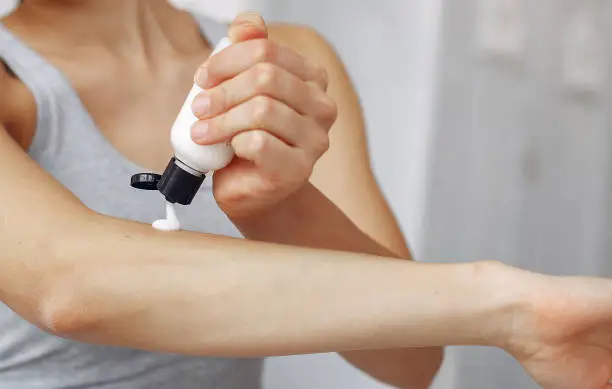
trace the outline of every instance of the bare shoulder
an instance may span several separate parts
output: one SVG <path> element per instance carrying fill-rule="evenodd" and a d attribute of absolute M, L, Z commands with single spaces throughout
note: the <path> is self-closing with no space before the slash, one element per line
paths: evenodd
<path fill-rule="evenodd" d="M 269 32 L 271 38 L 280 43 L 293 45 L 298 44 L 302 46 L 310 47 L 322 45 L 326 44 L 325 40 L 317 30 L 311 27 L 297 24 L 279 23 L 269 24 Z"/>
<path fill-rule="evenodd" d="M 29 90 L 0 59 L 0 125 L 5 128 L 12 137 L 26 150 L 29 146 L 33 136 L 36 123 L 36 106 L 34 98 Z"/>
<path fill-rule="evenodd" d="M 279 44 L 290 48 L 326 70 L 329 83 L 327 93 L 336 103 L 338 108 L 338 118 L 330 133 L 331 144 L 342 145 L 342 147 L 332 147 L 319 164 L 319 168 L 315 170 L 315 176 L 328 175 L 333 179 L 333 175 L 337 172 L 333 169 L 327 169 L 328 165 L 339 166 L 342 160 L 353 169 L 357 166 L 361 166 L 364 175 L 370 175 L 370 161 L 368 153 L 365 124 L 360 100 L 346 66 L 337 52 L 335 47 L 320 33 L 311 27 L 291 24 L 272 24 L 269 28 L 269 37 Z M 351 153 L 352 159 L 347 162 L 346 155 Z"/>
<path fill-rule="evenodd" d="M 354 86 L 346 67 L 336 49 L 323 35 L 311 27 L 292 24 L 270 24 L 269 29 L 269 37 L 277 43 L 290 48 L 326 70 L 329 82 L 328 94 L 335 100 L 338 105 L 340 117 L 334 133 L 345 132 L 339 129 L 347 116 L 352 118 L 351 123 L 347 127 L 353 128 L 347 134 L 354 138 L 356 129 L 360 129 L 361 135 L 357 134 L 363 138 L 363 123 L 360 123 L 361 118 L 361 107 Z"/>
<path fill-rule="evenodd" d="M 269 27 L 269 35 L 271 39 L 280 44 L 290 47 L 299 53 L 313 60 L 326 67 L 328 71 L 339 70 L 343 65 L 333 45 L 320 33 L 315 29 L 308 26 L 293 24 L 282 24 L 271 24 Z"/>

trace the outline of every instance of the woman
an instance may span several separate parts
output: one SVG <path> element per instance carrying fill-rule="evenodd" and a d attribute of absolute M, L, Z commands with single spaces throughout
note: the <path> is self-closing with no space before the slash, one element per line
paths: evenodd
<path fill-rule="evenodd" d="M 280 25 L 267 27 L 256 14 L 240 15 L 228 30 L 208 19 L 173 9 L 165 0 L 26 0 L 0 27 L 0 58 L 6 67 L 0 73 L 0 202 L 0 300 L 7 305 L 0 310 L 0 383 L 7 389 L 94 387 L 113 388 L 259 388 L 262 356 L 336 351 L 370 375 L 399 388 L 426 388 L 439 368 L 444 345 L 486 345 L 505 348 L 547 389 L 606 389 L 612 374 L 609 327 L 612 316 L 612 281 L 597 279 L 557 278 L 529 273 L 492 262 L 435 265 L 396 260 L 411 257 L 369 169 L 363 125 L 357 98 L 339 59 L 320 37 L 308 29 Z M 238 157 L 216 175 L 180 217 L 190 232 L 160 233 L 148 226 L 161 212 L 160 196 L 135 192 L 125 183 L 131 174 L 147 169 L 162 170 L 171 153 L 168 131 L 198 69 L 196 81 L 205 89 L 192 106 L 200 120 L 192 128 L 193 139 L 202 145 L 230 141 Z M 235 44 L 210 59 L 211 44 L 228 33 Z"/>

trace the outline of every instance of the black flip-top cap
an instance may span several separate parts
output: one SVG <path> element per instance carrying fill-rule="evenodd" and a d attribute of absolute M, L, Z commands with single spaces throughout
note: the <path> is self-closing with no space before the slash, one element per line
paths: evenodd
<path fill-rule="evenodd" d="M 157 184 L 157 188 L 169 203 L 177 203 L 183 205 L 188 205 L 192 202 L 199 190 L 205 179 L 205 174 L 197 175 L 182 168 L 175 158 L 172 158 L 169 163 L 163 175 Z"/>
<path fill-rule="evenodd" d="M 162 177 L 161 175 L 152 173 L 140 173 L 132 176 L 131 179 L 131 186 L 137 189 L 144 190 L 158 190 L 157 187 L 158 183 Z"/>

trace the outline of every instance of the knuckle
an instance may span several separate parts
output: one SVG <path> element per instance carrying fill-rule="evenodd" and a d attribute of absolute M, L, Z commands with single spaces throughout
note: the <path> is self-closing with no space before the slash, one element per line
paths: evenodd
<path fill-rule="evenodd" d="M 338 108 L 337 103 L 318 87 L 317 85 L 310 83 L 312 99 L 314 100 L 317 111 L 316 117 L 322 121 L 325 126 L 330 126 L 334 123 L 337 118 L 338 112 Z"/>
<path fill-rule="evenodd" d="M 274 109 L 274 105 L 272 99 L 264 96 L 257 96 L 252 100 L 252 104 L 253 108 L 252 117 L 253 125 L 257 128 L 265 128 L 268 119 L 273 113 Z"/>
<path fill-rule="evenodd" d="M 315 78 L 326 88 L 327 88 L 329 81 L 329 75 L 325 67 L 319 64 L 315 64 L 314 66 L 314 70 Z"/>
<path fill-rule="evenodd" d="M 266 132 L 262 131 L 252 131 L 250 135 L 249 147 L 253 153 L 258 154 L 264 153 L 269 145 L 269 137 Z"/>
<path fill-rule="evenodd" d="M 313 148 L 317 156 L 317 158 L 324 154 L 329 150 L 330 146 L 330 141 L 329 137 L 327 133 L 323 131 L 317 131 L 315 136 L 313 136 Z"/>
<path fill-rule="evenodd" d="M 320 114 L 325 122 L 330 125 L 334 123 L 337 118 L 338 114 L 338 107 L 336 102 L 332 99 L 326 95 L 323 99 L 321 106 L 322 113 Z"/>
<path fill-rule="evenodd" d="M 254 81 L 255 87 L 258 92 L 268 92 L 274 86 L 275 80 L 277 74 L 277 70 L 273 64 L 267 62 L 263 62 L 256 65 L 254 75 Z"/>
<path fill-rule="evenodd" d="M 300 184 L 303 180 L 309 178 L 312 174 L 314 166 L 312 159 L 305 154 L 300 158 L 298 159 L 297 164 L 297 174 L 293 175 Z"/>
<path fill-rule="evenodd" d="M 255 57 L 256 61 L 261 62 L 265 62 L 271 60 L 273 56 L 275 48 L 273 43 L 267 39 L 263 39 L 258 41 L 254 48 L 255 52 Z"/>

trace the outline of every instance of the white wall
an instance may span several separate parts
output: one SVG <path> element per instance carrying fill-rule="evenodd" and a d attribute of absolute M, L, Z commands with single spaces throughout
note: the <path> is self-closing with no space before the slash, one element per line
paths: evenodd
<path fill-rule="evenodd" d="M 0 0 L 0 15 L 4 14 L 10 11 L 14 5 L 17 1 L 18 0 Z"/>

